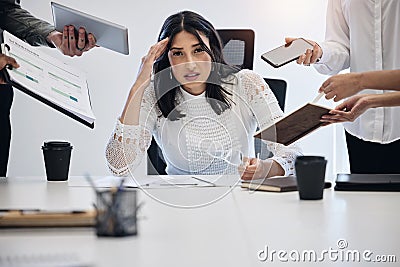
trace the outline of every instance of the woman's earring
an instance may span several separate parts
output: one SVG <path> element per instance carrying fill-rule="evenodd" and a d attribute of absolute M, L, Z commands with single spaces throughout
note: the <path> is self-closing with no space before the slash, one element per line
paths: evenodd
<path fill-rule="evenodd" d="M 170 67 L 170 71 L 169 75 L 171 80 L 173 79 L 172 75 L 172 71 Z"/>

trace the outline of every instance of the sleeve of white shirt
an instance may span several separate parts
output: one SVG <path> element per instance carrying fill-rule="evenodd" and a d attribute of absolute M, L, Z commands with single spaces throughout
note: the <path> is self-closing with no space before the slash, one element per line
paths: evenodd
<path fill-rule="evenodd" d="M 261 76 L 252 71 L 244 70 L 241 76 L 241 83 L 244 88 L 243 89 L 247 98 L 246 100 L 260 128 L 263 128 L 280 118 L 283 117 L 283 113 L 274 94 Z M 278 163 L 282 167 L 285 172 L 284 176 L 295 175 L 294 164 L 296 157 L 302 154 L 300 148 L 295 144 L 288 146 L 272 142 L 264 141 L 263 141 L 267 146 L 268 150 L 273 153 L 273 157 L 270 158 Z"/>
<path fill-rule="evenodd" d="M 322 74 L 333 75 L 338 73 L 342 70 L 349 68 L 350 64 L 350 38 L 349 27 L 342 9 L 342 0 L 329 0 L 327 9 L 326 22 L 326 28 L 325 41 L 319 44 L 322 49 L 323 54 L 319 62 L 314 65 L 315 69 Z"/>
<path fill-rule="evenodd" d="M 154 90 L 152 86 L 146 88 L 142 100 L 140 114 L 139 125 L 125 125 L 121 123 L 119 119 L 118 119 L 114 130 L 106 147 L 106 156 L 108 167 L 113 174 L 117 176 L 125 176 L 129 174 L 129 171 L 133 171 L 140 163 L 151 143 L 153 129 L 154 129 L 157 117 L 156 115 L 155 108 L 156 100 L 155 102 Z"/>

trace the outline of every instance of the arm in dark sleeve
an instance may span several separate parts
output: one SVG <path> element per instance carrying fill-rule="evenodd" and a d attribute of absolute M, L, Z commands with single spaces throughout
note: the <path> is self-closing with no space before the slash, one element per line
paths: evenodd
<path fill-rule="evenodd" d="M 27 11 L 22 9 L 20 5 L 16 3 L 20 1 L 10 0 L 0 0 L 0 27 L 4 30 L 6 30 L 19 38 L 24 40 L 30 44 L 35 46 L 42 45 L 46 46 L 55 47 L 50 43 L 48 43 L 46 39 L 49 33 L 55 30 L 54 26 L 42 20 L 36 18 Z"/>

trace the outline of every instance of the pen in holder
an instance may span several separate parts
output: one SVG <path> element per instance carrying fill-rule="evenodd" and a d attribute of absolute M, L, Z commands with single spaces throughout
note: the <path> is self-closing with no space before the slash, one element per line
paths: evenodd
<path fill-rule="evenodd" d="M 96 230 L 97 236 L 113 236 L 117 237 L 128 236 L 137 234 L 137 218 L 136 214 L 137 210 L 137 190 L 128 190 L 120 188 L 114 188 L 110 190 L 96 192 L 97 202 L 96 207 L 97 211 L 96 220 Z"/>

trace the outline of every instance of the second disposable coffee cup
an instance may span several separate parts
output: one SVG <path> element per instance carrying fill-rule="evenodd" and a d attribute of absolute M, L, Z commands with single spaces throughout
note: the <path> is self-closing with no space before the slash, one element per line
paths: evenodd
<path fill-rule="evenodd" d="M 45 142 L 42 147 L 44 159 L 46 174 L 48 181 L 64 181 L 68 180 L 68 177 L 70 162 L 72 147 L 69 142 L 59 141 L 51 141 L 49 142 Z"/>
<path fill-rule="evenodd" d="M 299 193 L 300 199 L 307 200 L 317 200 L 323 198 L 323 193 L 325 182 L 325 176 L 326 164 L 327 162 L 324 157 L 318 156 L 298 156 L 295 162 L 295 166 L 297 181 L 297 185 Z"/>

